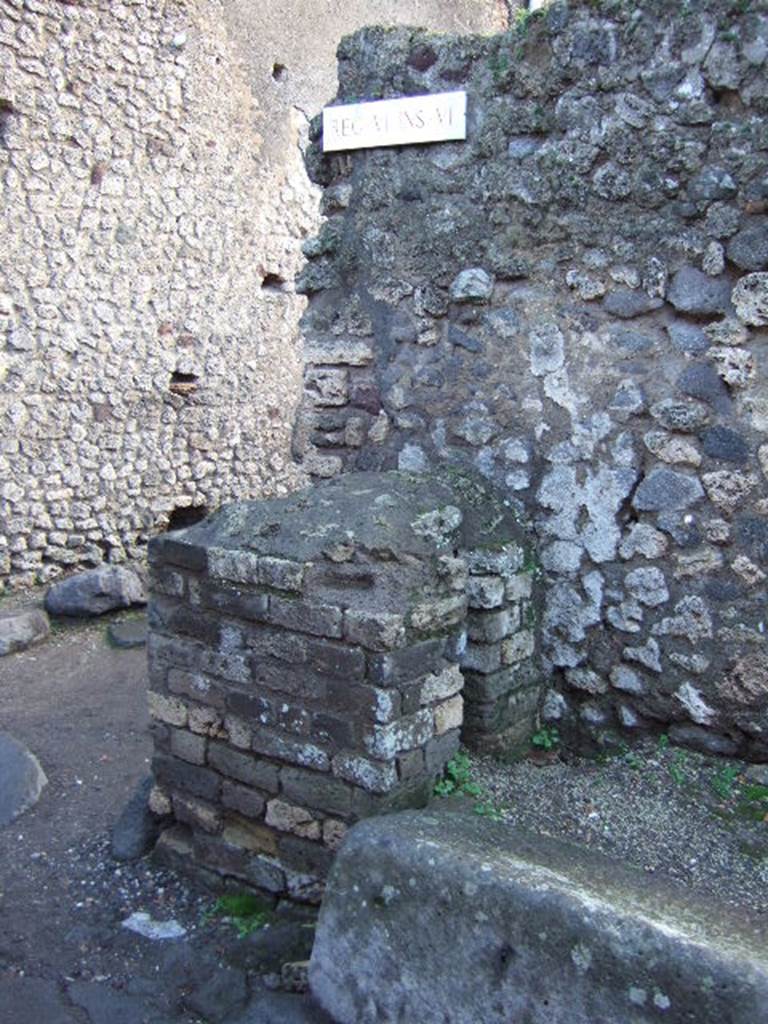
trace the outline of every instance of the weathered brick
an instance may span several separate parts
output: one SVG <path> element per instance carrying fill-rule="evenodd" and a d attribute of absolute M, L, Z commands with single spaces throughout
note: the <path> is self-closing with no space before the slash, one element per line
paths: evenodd
<path fill-rule="evenodd" d="M 219 688 L 215 686 L 214 681 L 199 672 L 192 672 L 180 669 L 169 669 L 167 676 L 168 689 L 175 694 L 188 697 L 205 703 L 213 707 L 222 707 L 224 703 L 224 696 Z"/>
<path fill-rule="evenodd" d="M 221 714 L 215 709 L 203 706 L 193 707 L 188 708 L 188 726 L 191 731 L 202 736 L 221 737 L 223 733 L 223 722 Z"/>
<path fill-rule="evenodd" d="M 421 706 L 435 701 L 447 699 L 461 690 L 464 685 L 464 678 L 458 666 L 450 665 L 440 673 L 427 675 L 419 684 L 420 688 L 419 696 Z"/>
<path fill-rule="evenodd" d="M 203 589 L 201 596 L 201 603 L 207 608 L 248 621 L 266 621 L 269 605 L 269 596 L 263 593 L 235 588 L 208 586 Z"/>
<path fill-rule="evenodd" d="M 286 883 L 285 874 L 278 863 L 267 856 L 260 856 L 244 845 L 228 842 L 222 837 L 212 837 L 197 833 L 194 839 L 194 847 L 197 860 L 216 871 L 238 877 L 270 893 L 279 893 L 284 891 Z M 231 838 L 239 840 L 245 837 L 234 831 Z"/>
<path fill-rule="evenodd" d="M 233 749 L 225 743 L 214 743 L 209 743 L 208 758 L 209 764 L 223 774 L 256 788 L 272 793 L 278 793 L 278 774 L 277 767 L 263 760 Z"/>
<path fill-rule="evenodd" d="M 344 614 L 344 637 L 351 642 L 359 644 L 368 650 L 383 651 L 401 647 L 405 644 L 405 626 L 403 616 L 394 614 L 368 612 L 348 609 Z"/>
<path fill-rule="evenodd" d="M 169 697 L 149 690 L 148 695 L 149 714 L 152 718 L 170 725 L 180 727 L 186 726 L 188 719 L 188 711 L 186 703 L 175 697 Z"/>
<path fill-rule="evenodd" d="M 418 633 L 425 634 L 436 634 L 444 632 L 448 629 L 463 622 L 467 608 L 467 599 L 465 595 L 454 595 L 444 598 L 435 598 L 429 601 L 422 602 L 412 608 L 409 617 L 410 626 Z"/>
<path fill-rule="evenodd" d="M 199 654 L 196 667 L 206 673 L 232 682 L 247 683 L 251 681 L 251 666 L 248 658 L 240 655 L 224 654 L 213 651 L 209 651 L 203 648 Z"/>
<path fill-rule="evenodd" d="M 463 695 L 468 702 L 487 702 L 518 689 L 531 681 L 531 666 L 527 664 L 504 667 L 497 672 L 489 675 L 482 675 L 470 672 L 465 673 L 465 683 Z"/>
<path fill-rule="evenodd" d="M 424 752 L 422 748 L 418 748 L 413 750 L 402 753 L 397 758 L 397 768 L 400 779 L 410 779 L 423 773 L 425 769 Z"/>
<path fill-rule="evenodd" d="M 444 667 L 443 642 L 439 639 L 430 639 L 390 653 L 368 655 L 368 678 L 375 684 L 390 686 L 401 682 L 414 680 L 431 672 L 438 672 Z"/>
<path fill-rule="evenodd" d="M 151 594 L 161 594 L 173 597 L 181 597 L 185 594 L 186 582 L 185 575 L 171 568 L 159 566 L 152 566 L 149 575 L 149 589 Z"/>
<path fill-rule="evenodd" d="M 374 761 L 356 754 L 343 753 L 335 756 L 332 763 L 333 774 L 373 793 L 385 793 L 392 789 L 397 783 L 397 772 L 392 764 Z"/>
<path fill-rule="evenodd" d="M 442 772 L 446 764 L 457 752 L 461 742 L 460 731 L 456 729 L 434 737 L 426 746 L 424 751 L 426 771 L 432 775 Z"/>
<path fill-rule="evenodd" d="M 207 568 L 207 553 L 206 548 L 175 539 L 172 534 L 161 534 L 151 540 L 148 546 L 148 559 L 154 565 L 170 564 L 189 570 L 199 572 L 205 572 Z"/>
<path fill-rule="evenodd" d="M 386 725 L 374 725 L 364 737 L 364 745 L 369 754 L 378 760 L 391 761 L 399 752 L 423 745 L 433 735 L 434 729 L 432 712 L 428 708 Z"/>
<path fill-rule="evenodd" d="M 174 599 L 156 596 L 151 599 L 148 608 L 148 620 L 150 628 L 171 635 L 184 634 L 195 640 L 214 647 L 219 643 L 220 632 L 218 620 L 214 617 L 203 614 Z"/>
<path fill-rule="evenodd" d="M 193 670 L 199 667 L 204 648 L 199 644 L 189 639 L 179 638 L 166 636 L 150 630 L 147 642 L 147 651 L 150 663 L 156 662 L 181 669 Z"/>
<path fill-rule="evenodd" d="M 483 674 L 490 674 L 498 670 L 502 663 L 502 652 L 500 644 L 482 644 L 471 642 L 467 647 L 460 660 L 462 669 L 477 672 Z"/>
<path fill-rule="evenodd" d="M 264 797 L 254 789 L 225 779 L 222 788 L 222 802 L 224 807 L 235 811 L 248 818 L 257 819 L 262 817 L 266 804 Z"/>
<path fill-rule="evenodd" d="M 303 804 L 311 808 L 333 814 L 344 816 L 350 815 L 352 792 L 348 785 L 340 780 L 329 775 L 296 768 L 283 767 L 280 771 L 281 792 L 287 800 Z"/>
<path fill-rule="evenodd" d="M 226 816 L 222 833 L 222 838 L 232 846 L 244 848 L 255 853 L 260 853 L 270 856 L 275 856 L 277 852 L 277 839 L 272 829 L 263 824 L 246 818 L 242 818 L 235 814 Z"/>
<path fill-rule="evenodd" d="M 307 641 L 307 662 L 315 671 L 325 675 L 340 677 L 350 680 L 362 679 L 365 675 L 366 661 L 363 651 L 355 647 L 351 648 L 342 644 L 318 639 Z"/>
<path fill-rule="evenodd" d="M 346 834 L 348 827 L 346 823 L 335 819 L 329 818 L 324 821 L 322 826 L 323 836 L 323 843 L 332 850 L 337 850 L 340 846 Z"/>
<path fill-rule="evenodd" d="M 533 590 L 533 574 L 530 572 L 521 572 L 508 579 L 506 583 L 506 599 L 511 602 L 515 602 L 524 599 L 530 598 Z"/>
<path fill-rule="evenodd" d="M 321 823 L 305 808 L 276 798 L 269 801 L 267 805 L 265 821 L 267 825 L 279 831 L 286 832 L 306 839 L 319 840 L 322 834 Z"/>
<path fill-rule="evenodd" d="M 517 663 L 532 656 L 535 648 L 535 638 L 533 632 L 529 630 L 519 632 L 503 642 L 502 647 L 502 655 L 503 663 L 508 665 Z"/>
<path fill-rule="evenodd" d="M 203 765 L 206 759 L 206 748 L 207 742 L 206 738 L 183 729 L 171 729 L 170 734 L 170 750 L 173 755 L 192 764 Z"/>
<path fill-rule="evenodd" d="M 328 686 L 333 680 L 316 672 L 307 665 L 291 665 L 285 662 L 258 657 L 253 659 L 252 664 L 253 683 L 258 687 L 316 702 L 325 700 Z"/>
<path fill-rule="evenodd" d="M 326 712 L 317 712 L 312 717 L 311 734 L 320 742 L 330 744 L 337 748 L 354 746 L 356 738 L 355 722 Z"/>
<path fill-rule="evenodd" d="M 255 656 L 257 660 L 263 658 L 276 659 L 293 664 L 300 664 L 307 661 L 310 643 L 317 643 L 322 641 L 310 641 L 308 637 L 302 636 L 295 633 L 275 628 L 261 627 L 249 633 L 247 640 L 248 646 Z"/>
<path fill-rule="evenodd" d="M 226 731 L 230 745 L 242 749 L 249 750 L 251 741 L 251 731 L 247 723 L 235 715 L 227 714 L 224 719 L 224 727 Z"/>
<path fill-rule="evenodd" d="M 167 793 L 158 785 L 153 785 L 150 791 L 148 802 L 149 810 L 157 817 L 164 817 L 172 814 L 172 806 L 171 799 Z"/>
<path fill-rule="evenodd" d="M 214 579 L 245 583 L 255 584 L 259 582 L 259 559 L 255 554 L 237 549 L 227 549 L 211 547 L 208 550 L 208 567 L 209 575 Z"/>
<path fill-rule="evenodd" d="M 306 741 L 286 737 L 265 728 L 259 728 L 254 730 L 252 741 L 252 750 L 265 756 L 321 771 L 328 771 L 330 767 L 330 759 L 327 753 L 315 745 Z"/>
<path fill-rule="evenodd" d="M 470 640 L 482 643 L 493 643 L 505 638 L 519 625 L 520 613 L 519 607 L 515 605 L 494 611 L 470 611 L 467 618 L 468 635 Z"/>
<path fill-rule="evenodd" d="M 298 592 L 302 590 L 305 572 L 305 567 L 302 563 L 280 558 L 264 556 L 260 558 L 259 569 L 259 582 L 263 585 L 276 589 L 287 591 Z"/>
<path fill-rule="evenodd" d="M 316 604 L 297 598 L 292 599 L 274 596 L 270 601 L 269 620 L 275 624 L 286 628 L 323 637 L 338 638 L 342 636 L 343 613 L 341 609 L 332 605 Z"/>
<path fill-rule="evenodd" d="M 172 799 L 174 817 L 177 821 L 195 828 L 214 834 L 220 831 L 222 823 L 222 817 L 220 809 L 214 805 L 190 796 L 175 794 Z"/>
<path fill-rule="evenodd" d="M 152 772 L 159 784 L 168 788 L 177 789 L 215 803 L 219 798 L 221 786 L 220 777 L 214 772 L 206 768 L 191 765 L 176 758 L 163 755 L 155 755 L 152 762 Z"/>
<path fill-rule="evenodd" d="M 475 609 L 493 609 L 501 606 L 505 600 L 505 581 L 499 576 L 470 576 L 467 585 L 467 594 L 469 607 Z"/>
<path fill-rule="evenodd" d="M 281 863 L 299 872 L 321 878 L 326 877 L 333 861 L 333 852 L 326 846 L 319 842 L 315 842 L 286 834 L 280 834 L 278 838 L 278 852 Z"/>
<path fill-rule="evenodd" d="M 518 544 L 509 544 L 498 550 L 480 549 L 462 551 L 461 554 L 472 574 L 493 574 L 505 576 L 518 570 L 523 565 L 525 554 L 524 549 Z"/>
<path fill-rule="evenodd" d="M 387 723 L 400 715 L 400 693 L 394 689 L 384 689 L 357 683 L 350 686 L 347 681 L 334 679 L 327 682 L 327 706 L 331 711 L 343 713 L 344 717 Z"/>
<path fill-rule="evenodd" d="M 434 716 L 435 734 L 441 735 L 453 729 L 458 729 L 462 725 L 463 719 L 463 699 L 461 695 L 457 695 L 438 705 L 434 709 Z"/>

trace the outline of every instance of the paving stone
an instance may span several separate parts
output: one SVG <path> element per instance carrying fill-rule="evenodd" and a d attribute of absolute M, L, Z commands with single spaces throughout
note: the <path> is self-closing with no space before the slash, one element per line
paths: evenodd
<path fill-rule="evenodd" d="M 20 814 L 35 804 L 48 781 L 38 759 L 22 744 L 6 732 L 0 732 L 0 828 L 6 826 Z"/>
<path fill-rule="evenodd" d="M 0 1012 L 9 1024 L 77 1024 L 78 1019 L 68 1007 L 56 982 L 33 977 L 15 976 L 6 973 L 0 977 Z M 135 1020 L 130 1024 L 136 1024 Z"/>
<path fill-rule="evenodd" d="M 111 623 L 108 628 L 108 636 L 111 643 L 115 646 L 121 648 L 129 648 L 145 646 L 147 641 L 148 625 L 146 615 L 121 622 Z"/>

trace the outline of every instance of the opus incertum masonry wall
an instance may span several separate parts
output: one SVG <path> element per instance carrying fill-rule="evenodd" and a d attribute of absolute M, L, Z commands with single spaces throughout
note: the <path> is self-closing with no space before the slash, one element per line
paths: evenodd
<path fill-rule="evenodd" d="M 438 37 L 416 31 L 368 29 L 341 42 L 337 104 L 459 90 L 467 91 L 467 141 L 323 154 L 319 118 L 307 164 L 324 191 L 325 226 L 306 246 L 305 385 L 293 447 L 317 480 L 356 470 L 398 468 L 415 474 L 441 466 L 472 468 L 492 482 L 534 527 L 545 583 L 542 641 L 544 675 L 551 682 L 542 713 L 572 742 L 594 743 L 617 731 L 668 730 L 674 741 L 725 754 L 768 760 L 768 658 L 765 627 L 768 542 L 768 4 L 719 0 L 559 3 L 521 20 L 517 30 L 491 39 Z"/>
<path fill-rule="evenodd" d="M 153 809 L 173 817 L 159 844 L 161 854 L 189 868 L 234 877 L 270 894 L 317 901 L 334 851 L 351 822 L 380 810 L 423 803 L 461 738 L 480 749 L 513 751 L 530 737 L 540 699 L 540 677 L 537 669 L 535 571 L 530 540 L 507 505 L 483 483 L 459 474 L 418 475 L 397 472 L 354 474 L 284 499 L 228 505 L 196 527 L 158 537 L 151 545 L 150 705 L 155 743 Z"/>

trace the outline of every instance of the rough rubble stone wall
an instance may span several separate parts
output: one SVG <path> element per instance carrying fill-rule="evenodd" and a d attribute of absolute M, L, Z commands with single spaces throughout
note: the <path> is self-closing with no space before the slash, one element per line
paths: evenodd
<path fill-rule="evenodd" d="M 3 359 L 0 573 L 18 585 L 47 579 L 66 567 L 139 556 L 149 534 L 162 527 L 174 507 L 209 506 L 246 493 L 284 491 L 298 479 L 287 454 L 288 423 L 301 361 L 293 337 L 301 299 L 261 289 L 267 272 L 289 279 L 298 265 L 300 237 L 312 222 L 314 202 L 296 161 L 287 160 L 281 180 L 259 181 L 257 111 L 242 67 L 235 61 L 221 22 L 221 4 L 205 0 L 195 3 L 104 2 L 76 4 L 6 0 L 0 5 L 0 169 L 3 185 L 0 321 L 5 328 Z M 283 189 L 282 206 L 269 199 L 267 187 Z"/>
<path fill-rule="evenodd" d="M 300 480 L 290 459 L 290 426 L 301 386 L 301 356 L 295 339 L 302 302 L 292 291 L 303 236 L 317 228 L 317 194 L 307 180 L 299 148 L 302 127 L 333 90 L 333 50 L 340 34 L 375 18 L 414 20 L 456 31 L 498 29 L 505 15 L 497 0 L 351 2 L 336 10 L 330 0 L 258 5 L 249 0 L 1 0 L 0 5 L 0 178 L 2 185 L 0 280 L 0 586 L 42 582 L 69 568 L 142 556 L 148 536 L 163 528 L 174 508 L 214 506 L 234 498 L 284 492 Z"/>
<path fill-rule="evenodd" d="M 468 141 L 322 156 L 316 123 L 309 171 L 324 188 L 322 232 L 305 248 L 311 259 L 300 285 L 312 298 L 304 320 L 308 367 L 294 446 L 315 477 L 395 465 L 415 473 L 442 463 L 472 466 L 502 488 L 535 523 L 548 587 L 543 619 L 544 655 L 553 682 L 543 713 L 577 738 L 602 740 L 617 730 L 669 729 L 674 740 L 721 753 L 768 759 L 768 656 L 765 635 L 768 487 L 768 4 L 706 0 L 693 4 L 606 1 L 552 5 L 496 39 L 440 38 L 414 32 L 371 30 L 349 37 L 339 49 L 339 102 L 464 88 L 469 93 Z"/>
<path fill-rule="evenodd" d="M 230 504 L 190 530 L 170 532 L 152 541 L 149 659 L 154 747 L 152 808 L 170 816 L 160 844 L 161 855 L 185 867 L 242 880 L 273 896 L 317 900 L 334 852 L 351 822 L 382 810 L 424 803 L 461 738 L 484 749 L 519 745 L 530 737 L 541 696 L 536 644 L 527 620 L 534 605 L 530 539 L 500 499 L 476 481 L 396 473 L 348 474 L 329 484 L 282 499 Z"/>

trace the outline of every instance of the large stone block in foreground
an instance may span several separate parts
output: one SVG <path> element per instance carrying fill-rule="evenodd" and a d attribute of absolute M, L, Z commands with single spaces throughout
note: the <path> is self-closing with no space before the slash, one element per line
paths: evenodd
<path fill-rule="evenodd" d="M 768 951 L 765 925 L 688 898 L 684 892 L 570 845 L 513 831 L 507 826 L 465 814 L 409 812 L 363 822 L 349 832 L 329 879 L 310 966 L 310 984 L 315 997 L 340 1024 L 646 1024 L 755 1024 L 768 1020 Z"/>

